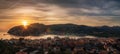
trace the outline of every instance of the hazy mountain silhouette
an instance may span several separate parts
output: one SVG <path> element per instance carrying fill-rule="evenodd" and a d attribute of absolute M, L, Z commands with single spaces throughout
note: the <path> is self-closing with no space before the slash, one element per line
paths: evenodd
<path fill-rule="evenodd" d="M 16 26 L 12 28 L 8 31 L 9 34 L 17 36 L 38 36 L 42 34 L 49 34 L 64 35 L 75 35 L 82 36 L 89 35 L 103 37 L 119 37 L 120 33 L 120 27 L 118 26 L 108 27 L 110 26 L 103 26 L 95 27 L 83 25 L 68 24 L 61 24 L 47 25 L 36 23 L 34 23 L 29 25 L 28 24 L 27 28 L 23 28 L 25 27 L 21 25 L 20 26 Z"/>

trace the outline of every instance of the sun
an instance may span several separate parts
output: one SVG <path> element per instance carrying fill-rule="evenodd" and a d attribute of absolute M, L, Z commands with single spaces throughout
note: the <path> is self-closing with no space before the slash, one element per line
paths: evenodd
<path fill-rule="evenodd" d="M 25 27 L 26 26 L 28 25 L 28 22 L 25 20 L 23 20 L 22 23 Z"/>

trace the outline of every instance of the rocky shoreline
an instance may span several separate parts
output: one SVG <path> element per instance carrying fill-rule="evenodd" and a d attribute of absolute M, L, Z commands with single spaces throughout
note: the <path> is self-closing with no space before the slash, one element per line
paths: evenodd
<path fill-rule="evenodd" d="M 15 50 L 15 52 L 16 54 L 20 53 L 33 54 L 120 54 L 119 49 L 120 51 L 120 39 L 118 38 L 85 38 L 71 39 L 67 37 L 68 38 L 62 38 L 56 37 L 52 38 L 48 37 L 47 39 L 33 39 L 35 40 L 21 38 L 19 39 L 2 40 L 1 41 L 8 43 L 8 45 L 12 46 Z"/>

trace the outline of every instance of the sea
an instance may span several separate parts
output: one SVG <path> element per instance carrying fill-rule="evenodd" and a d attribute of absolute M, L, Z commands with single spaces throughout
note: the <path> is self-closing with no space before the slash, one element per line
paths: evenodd
<path fill-rule="evenodd" d="M 69 35 L 52 35 L 50 34 L 46 35 L 34 36 L 23 36 L 25 37 L 21 36 L 15 36 L 11 35 L 6 32 L 0 32 L 0 39 L 14 39 L 12 38 L 17 39 L 21 38 L 30 39 L 44 39 L 57 37 L 62 38 L 68 38 L 72 39 L 85 38 L 98 38 L 94 36 L 81 36 Z"/>

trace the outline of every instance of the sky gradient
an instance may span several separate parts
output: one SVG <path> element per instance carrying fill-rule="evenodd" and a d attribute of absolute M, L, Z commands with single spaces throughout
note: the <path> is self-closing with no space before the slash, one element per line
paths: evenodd
<path fill-rule="evenodd" d="M 30 23 L 36 23 L 53 24 L 62 24 L 71 23 L 81 25 L 98 26 L 108 25 L 109 26 L 120 26 L 120 0 L 0 0 L 0 31 L 6 31 L 10 28 L 17 25 L 21 25 L 23 20 L 27 20 L 29 24 Z"/>

